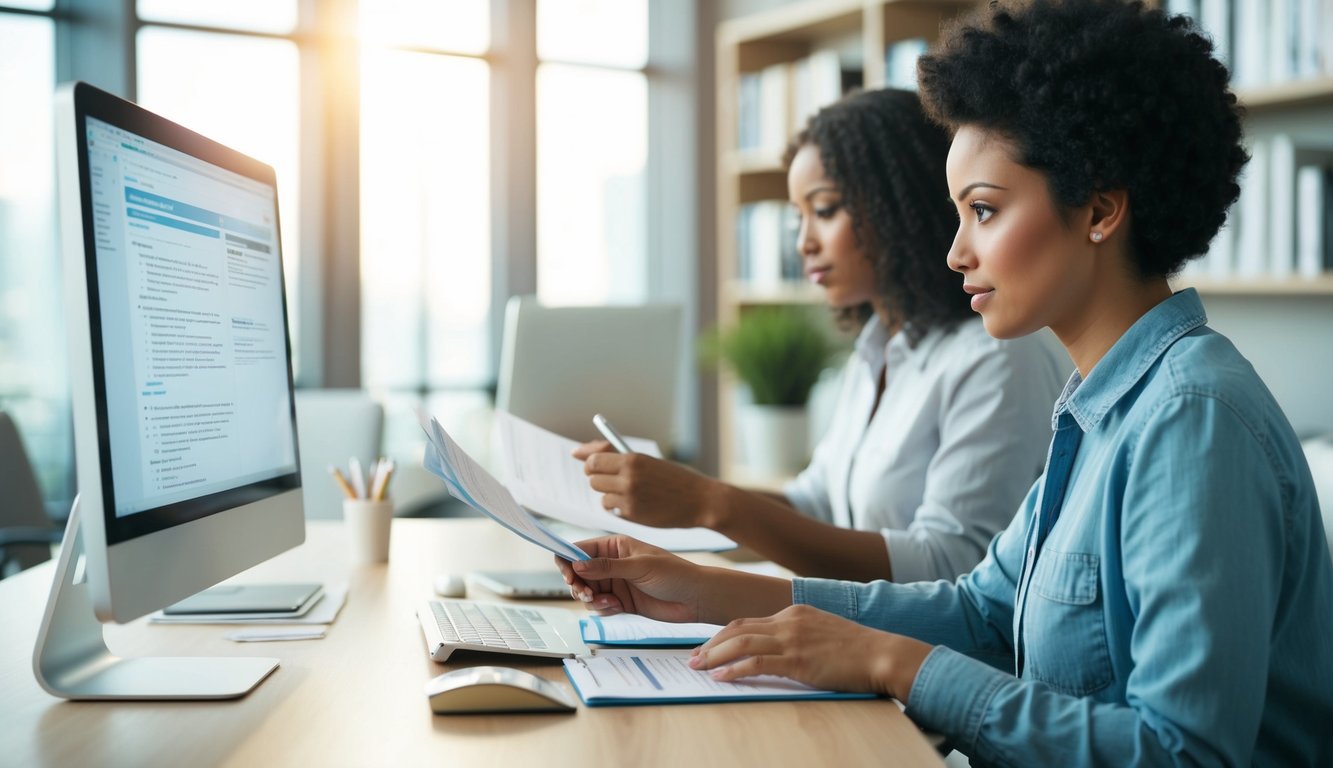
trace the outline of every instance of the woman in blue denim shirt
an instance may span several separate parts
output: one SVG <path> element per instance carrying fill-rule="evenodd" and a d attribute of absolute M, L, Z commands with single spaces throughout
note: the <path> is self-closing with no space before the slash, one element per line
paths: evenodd
<path fill-rule="evenodd" d="M 826 688 L 879 692 L 901 699 L 918 724 L 943 733 L 978 765 L 1333 764 L 1333 575 L 1310 471 L 1291 427 L 1262 381 L 1228 340 L 1209 329 L 1196 292 L 1172 293 L 1166 278 L 1206 248 L 1238 193 L 1236 179 L 1245 160 L 1236 105 L 1208 42 L 1182 19 L 1119 0 L 1035 1 L 1010 10 L 1002 7 L 952 29 L 919 67 L 924 102 L 955 133 L 946 172 L 961 224 L 948 257 L 991 335 L 1007 339 L 1050 326 L 1078 368 L 1055 405 L 1047 464 L 1009 528 L 993 540 L 983 563 L 956 582 L 900 584 L 798 579 L 793 582 L 701 567 L 622 536 L 585 543 L 594 560 L 560 566 L 576 592 L 600 612 L 632 611 L 667 620 L 733 622 L 697 651 L 691 664 L 725 680 L 772 672 Z"/>

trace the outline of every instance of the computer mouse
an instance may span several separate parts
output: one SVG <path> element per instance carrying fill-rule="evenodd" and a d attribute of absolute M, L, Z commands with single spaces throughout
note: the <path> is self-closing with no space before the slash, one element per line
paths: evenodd
<path fill-rule="evenodd" d="M 443 597 L 460 598 L 465 597 L 467 593 L 467 588 L 464 576 L 453 573 L 444 573 L 436 576 L 433 584 L 436 594 Z"/>
<path fill-rule="evenodd" d="M 432 711 L 438 714 L 496 713 L 505 712 L 576 712 L 577 705 L 571 694 L 558 684 L 522 670 L 496 666 L 479 666 L 454 670 L 442 674 L 426 682 L 425 689 Z"/>

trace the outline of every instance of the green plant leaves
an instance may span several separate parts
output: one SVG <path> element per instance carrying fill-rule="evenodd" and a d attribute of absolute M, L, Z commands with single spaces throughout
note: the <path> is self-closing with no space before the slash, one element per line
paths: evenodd
<path fill-rule="evenodd" d="M 820 322 L 808 309 L 801 307 L 766 307 L 747 310 L 736 325 L 720 334 L 713 334 L 703 340 L 701 348 L 708 359 L 724 361 L 751 390 L 756 405 L 802 406 L 806 404 L 811 390 L 838 347 Z"/>

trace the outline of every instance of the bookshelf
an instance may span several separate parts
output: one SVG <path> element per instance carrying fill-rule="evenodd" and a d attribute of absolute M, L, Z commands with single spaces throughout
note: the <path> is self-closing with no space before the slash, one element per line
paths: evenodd
<path fill-rule="evenodd" d="M 769 305 L 823 305 L 823 291 L 801 280 L 790 268 L 782 275 L 780 262 L 758 264 L 753 252 L 787 236 L 794 244 L 794 234 L 782 228 L 775 207 L 786 208 L 786 175 L 780 159 L 788 138 L 803 125 L 809 114 L 853 87 L 875 88 L 897 83 L 894 52 L 909 44 L 921 46 L 934 40 L 943 21 L 982 3 L 973 0 L 798 0 L 764 12 L 723 22 L 716 31 L 717 69 L 716 75 L 718 170 L 718 323 L 723 327 L 733 326 L 746 311 Z M 745 486 L 780 490 L 783 478 L 763 476 L 745 467 L 739 457 L 735 431 L 738 385 L 726 372 L 719 376 L 718 409 L 718 452 L 721 478 Z M 778 228 L 756 239 L 741 229 L 753 221 L 773 223 Z"/>
<path fill-rule="evenodd" d="M 894 46 L 913 40 L 934 41 L 942 21 L 985 3 L 961 0 L 796 0 L 765 12 L 720 23 L 716 35 L 718 241 L 717 245 L 718 323 L 724 327 L 734 324 L 748 310 L 766 305 L 822 305 L 822 292 L 796 279 L 755 280 L 741 269 L 755 266 L 742 253 L 744 237 L 737 222 L 746 206 L 786 200 L 786 180 L 780 157 L 785 138 L 804 123 L 805 115 L 790 107 L 767 114 L 768 126 L 753 126 L 742 115 L 742 89 L 755 89 L 754 79 L 821 53 L 826 63 L 834 52 L 843 74 L 841 87 L 896 85 L 893 55 Z M 1273 136 L 1288 135 L 1297 147 L 1296 160 L 1333 167 L 1333 4 L 1321 3 L 1328 17 L 1317 20 L 1318 34 L 1303 38 L 1301 54 L 1294 47 L 1287 70 L 1271 61 L 1272 33 L 1249 31 L 1266 28 L 1277 16 L 1265 16 L 1258 25 L 1243 25 L 1235 20 L 1246 0 L 1160 0 L 1155 4 L 1194 16 L 1221 45 L 1234 74 L 1239 63 L 1234 58 L 1261 56 L 1270 64 L 1235 89 L 1246 112 L 1246 136 L 1255 143 L 1273 142 Z M 1271 270 L 1271 231 L 1242 243 L 1234 231 L 1225 269 L 1205 260 L 1173 282 L 1178 287 L 1192 287 L 1233 307 L 1254 306 L 1253 312 L 1266 312 L 1286 297 L 1333 305 L 1333 271 L 1327 258 L 1333 247 L 1325 241 L 1325 260 L 1315 272 L 1302 274 L 1295 257 L 1287 268 Z M 782 478 L 759 477 L 740 463 L 736 441 L 737 383 L 724 373 L 718 381 L 718 452 L 721 476 L 728 481 L 773 489 L 780 488 Z M 1276 0 L 1270 7 L 1286 7 L 1293 14 L 1317 4 L 1295 0 Z M 1221 8 L 1229 20 L 1220 27 L 1206 15 Z M 1299 247 L 1300 230 L 1293 224 L 1292 247 Z M 1292 206 L 1300 206 L 1299 190 L 1291 191 Z M 1295 210 L 1280 212 L 1281 221 L 1296 217 Z M 1333 201 L 1333 174 L 1325 194 Z M 1333 226 L 1325 226 L 1326 240 L 1333 240 Z M 804 98 L 804 109 L 823 105 Z M 1307 25 L 1290 20 L 1290 29 L 1303 29 Z"/>

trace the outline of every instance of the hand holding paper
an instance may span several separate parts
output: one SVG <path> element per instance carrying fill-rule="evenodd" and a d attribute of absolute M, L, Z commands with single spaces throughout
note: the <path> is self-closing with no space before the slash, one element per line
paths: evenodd
<path fill-rule="evenodd" d="M 567 560 L 586 560 L 589 556 L 576 546 L 552 532 L 521 507 L 508 490 L 456 444 L 435 419 L 418 410 L 418 417 L 430 443 L 424 461 L 425 468 L 443 479 L 450 493 L 525 539 Z"/>
<path fill-rule="evenodd" d="M 581 462 L 569 458 L 579 443 L 548 431 L 506 412 L 498 411 L 495 415 L 495 438 L 496 452 L 506 484 L 519 503 L 544 515 L 584 528 L 624 534 L 672 551 L 718 551 L 734 549 L 737 544 L 723 534 L 701 527 L 677 528 L 652 527 L 617 517 L 602 507 L 601 494 L 591 488 Z M 655 442 L 627 437 L 628 445 L 636 452 L 660 458 L 660 451 Z"/>

